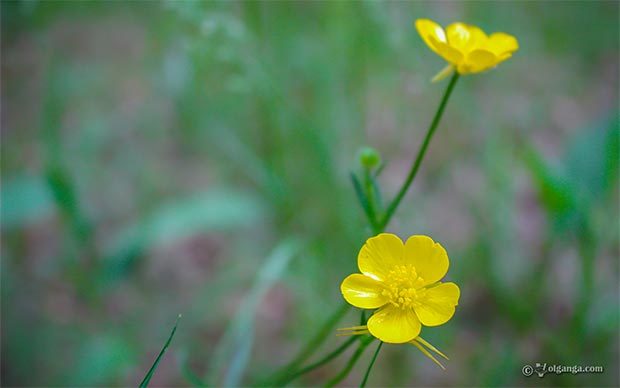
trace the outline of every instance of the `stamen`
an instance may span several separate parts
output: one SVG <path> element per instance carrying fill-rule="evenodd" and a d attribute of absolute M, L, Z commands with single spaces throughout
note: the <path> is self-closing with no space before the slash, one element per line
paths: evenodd
<path fill-rule="evenodd" d="M 445 371 L 446 369 L 436 358 L 427 351 L 424 347 L 414 340 L 413 339 L 410 343 L 414 345 L 428 357 L 432 360 Z"/>
<path fill-rule="evenodd" d="M 424 288 L 425 281 L 418 274 L 414 266 L 408 265 L 400 265 L 391 270 L 387 276 L 384 282 L 385 287 L 382 291 L 382 293 L 394 307 L 405 310 L 415 308 L 421 303 L 418 301 L 424 298 L 426 292 Z"/>

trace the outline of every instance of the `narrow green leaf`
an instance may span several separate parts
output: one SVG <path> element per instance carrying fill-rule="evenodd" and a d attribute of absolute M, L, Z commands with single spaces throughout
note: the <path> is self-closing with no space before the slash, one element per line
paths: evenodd
<path fill-rule="evenodd" d="M 295 238 L 287 238 L 279 244 L 265 261 L 243 303 L 214 351 L 208 373 L 208 381 L 213 382 L 221 380 L 220 385 L 226 387 L 235 387 L 241 385 L 241 380 L 246 369 L 254 342 L 254 319 L 257 308 L 269 289 L 283 274 L 292 258 L 299 252 L 302 246 L 301 242 Z M 225 370 L 221 379 L 218 378 L 224 368 Z"/>
<path fill-rule="evenodd" d="M 70 218 L 76 217 L 78 213 L 78 203 L 75 188 L 67 171 L 59 165 L 54 165 L 49 167 L 46 173 L 46 179 L 58 207 Z"/>
<path fill-rule="evenodd" d="M 133 224 L 121 229 L 104 250 L 105 260 L 105 274 L 108 283 L 122 278 L 132 271 L 146 251 L 152 248 L 200 233 L 211 231 L 231 230 L 250 225 L 259 221 L 265 213 L 265 207 L 263 201 L 257 196 L 250 193 L 244 193 L 224 188 L 219 188 L 197 193 L 191 196 L 177 199 L 163 204 L 147 216 Z"/>
<path fill-rule="evenodd" d="M 356 194 L 360 203 L 368 218 L 371 219 L 371 212 L 368 200 L 365 195 L 361 184 L 359 180 L 355 174 L 352 171 L 350 174 Z"/>
<path fill-rule="evenodd" d="M 153 364 L 150 369 L 147 373 L 142 381 L 139 386 L 141 388 L 147 387 L 150 380 L 162 357 L 169 345 L 176 331 L 177 327 L 179 321 L 182 316 L 183 315 L 179 314 L 169 337 L 167 341 Z"/>
<path fill-rule="evenodd" d="M 374 175 L 373 173 L 374 178 L 378 178 L 385 168 L 387 164 L 386 163 L 385 161 L 381 161 L 380 165 L 378 167 L 374 173 Z"/>
<path fill-rule="evenodd" d="M 88 242 L 93 232 L 93 226 L 83 213 L 80 207 L 80 202 L 78 198 L 75 184 L 66 168 L 59 164 L 53 164 L 47 169 L 46 176 L 46 180 L 57 206 L 66 218 L 73 233 L 77 240 L 84 244 Z"/>
<path fill-rule="evenodd" d="M 371 182 L 375 200 L 375 210 L 378 218 L 379 217 L 380 217 L 383 210 L 383 200 L 382 195 L 379 184 L 376 180 L 376 175 L 370 175 L 370 180 Z"/>

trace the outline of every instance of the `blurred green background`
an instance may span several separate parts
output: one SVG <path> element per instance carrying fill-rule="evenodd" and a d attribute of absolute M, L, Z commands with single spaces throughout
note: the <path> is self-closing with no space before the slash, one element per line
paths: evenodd
<path fill-rule="evenodd" d="M 373 145 L 388 164 L 380 179 L 385 198 L 391 198 L 404 178 L 448 81 L 433 85 L 429 80 L 445 63 L 425 46 L 412 25 L 415 18 L 428 17 L 444 26 L 457 20 L 517 36 L 521 47 L 514 57 L 488 73 L 461 77 L 416 181 L 387 230 L 404 238 L 414 234 L 429 234 L 447 249 L 452 263 L 448 278 L 460 285 L 462 297 L 454 319 L 442 327 L 424 329 L 424 337 L 451 357 L 445 373 L 412 346 L 384 346 L 368 383 L 377 386 L 619 386 L 619 215 L 618 164 L 619 2 L 214 2 L 2 2 L 1 226 L 2 230 L 2 385 L 7 386 L 136 386 L 157 356 L 179 313 L 184 313 L 174 340 L 151 381 L 151 386 L 183 386 L 201 383 L 217 386 L 252 386 L 290 360 L 342 301 L 338 286 L 344 277 L 356 270 L 356 254 L 370 233 L 350 182 L 349 171 L 360 171 L 355 153 L 363 145 Z M 538 363 L 605 367 L 602 374 L 522 376 L 521 367 Z M 296 381 L 292 385 L 320 385 L 338 373 L 353 349 L 341 358 Z M 358 385 L 373 352 L 368 351 L 342 385 Z M 319 348 L 313 360 L 345 341 L 334 336 Z M 340 321 L 340 327 L 356 325 L 360 314 L 353 310 Z"/>

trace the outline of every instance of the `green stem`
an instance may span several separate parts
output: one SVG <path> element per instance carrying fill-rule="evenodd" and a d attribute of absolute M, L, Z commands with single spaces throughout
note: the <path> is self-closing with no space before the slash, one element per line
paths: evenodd
<path fill-rule="evenodd" d="M 365 349 L 374 339 L 374 337 L 362 337 L 361 342 L 357 349 L 345 366 L 343 370 L 326 384 L 325 387 L 333 387 L 345 378 L 351 370 L 362 354 Z"/>
<path fill-rule="evenodd" d="M 342 317 L 348 310 L 352 306 L 345 302 L 344 301 L 341 306 L 334 312 L 318 331 L 306 344 L 295 358 L 295 359 L 275 373 L 274 377 L 269 378 L 269 381 L 274 381 L 277 383 L 271 383 L 259 384 L 262 385 L 281 385 L 279 382 L 287 379 L 290 374 L 288 372 L 296 369 L 324 342 L 333 328 Z M 309 372 L 308 368 L 304 368 L 305 373 Z M 295 378 L 300 376 L 302 374 L 293 373 L 297 375 Z"/>
<path fill-rule="evenodd" d="M 330 353 L 326 356 L 320 360 L 290 375 L 286 376 L 282 379 L 276 382 L 275 386 L 284 386 L 299 377 L 325 364 L 333 359 L 339 355 L 343 352 L 352 344 L 358 339 L 353 335 L 350 339 L 345 342 L 338 348 Z"/>
<path fill-rule="evenodd" d="M 390 220 L 413 181 L 419 169 L 431 139 L 439 123 L 448 100 L 459 76 L 459 72 L 455 72 L 450 81 L 432 122 L 427 132 L 426 136 L 409 173 L 399 192 L 390 204 L 381 222 L 379 223 L 380 229 L 385 229 Z"/>
<path fill-rule="evenodd" d="M 271 385 L 280 386 L 284 386 L 292 381 L 297 378 L 323 365 L 330 361 L 339 355 L 346 350 L 349 346 L 353 344 L 357 338 L 353 336 L 339 347 L 320 360 L 296 372 L 289 374 L 285 375 L 279 379 L 274 381 L 276 382 Z M 366 325 L 366 319 L 365 310 L 362 309 L 361 314 L 360 321 L 360 325 Z"/>
<path fill-rule="evenodd" d="M 371 370 L 374 364 L 378 354 L 384 342 L 380 341 L 378 346 L 368 367 L 364 377 L 361 384 L 360 383 L 360 388 L 361 388 L 365 387 Z"/>

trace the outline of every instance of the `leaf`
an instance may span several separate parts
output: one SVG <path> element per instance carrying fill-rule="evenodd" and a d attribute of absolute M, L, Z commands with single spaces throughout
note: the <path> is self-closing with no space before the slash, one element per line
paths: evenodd
<path fill-rule="evenodd" d="M 79 341 L 79 346 L 74 356 L 71 368 L 62 368 L 61 378 L 53 385 L 80 386 L 109 386 L 126 374 L 131 365 L 135 365 L 137 356 L 135 348 L 118 332 L 99 332 L 96 336 L 78 329 L 71 334 L 72 341 Z M 55 345 L 62 346 L 63 340 L 53 336 Z M 57 325 L 53 330 L 61 330 Z"/>
<path fill-rule="evenodd" d="M 567 174 L 573 182 L 579 198 L 584 204 L 589 206 L 608 190 L 617 177 L 613 173 L 613 167 L 618 165 L 618 144 L 619 124 L 616 116 L 611 120 L 607 118 L 583 130 L 578 134 L 572 137 L 566 149 L 563 163 L 566 168 Z"/>
<path fill-rule="evenodd" d="M 43 177 L 20 174 L 2 182 L 1 197 L 1 224 L 2 228 L 11 229 L 21 228 L 48 216 L 54 213 L 54 199 L 50 190 Z"/>
<path fill-rule="evenodd" d="M 617 178 L 618 146 L 618 123 L 617 119 L 603 121 L 580 132 L 571 138 L 564 150 L 563 157 L 554 164 L 547 161 L 535 148 L 530 148 L 525 154 L 525 163 L 532 174 L 542 202 L 560 231 L 586 221 L 594 205 L 603 198 L 606 192 L 610 190 Z"/>
<path fill-rule="evenodd" d="M 153 374 L 155 371 L 160 361 L 166 350 L 170 344 L 173 337 L 176 331 L 178 323 L 182 316 L 180 313 L 172 330 L 168 339 L 159 354 L 155 361 L 147 373 L 142 381 L 139 386 L 141 388 L 147 387 Z"/>
<path fill-rule="evenodd" d="M 371 219 L 371 213 L 370 206 L 360 182 L 356 175 L 351 171 L 350 175 L 357 197 L 360 203 L 369 220 Z"/>
<path fill-rule="evenodd" d="M 116 278 L 121 277 L 133 268 L 138 258 L 149 249 L 196 234 L 214 231 L 231 230 L 257 223 L 265 213 L 263 204 L 258 197 L 249 194 L 226 190 L 214 190 L 201 193 L 188 198 L 178 199 L 160 207 L 154 213 L 133 225 L 121 230 L 108 246 L 105 253 L 108 278 Z"/>
<path fill-rule="evenodd" d="M 235 317 L 230 324 L 214 352 L 213 361 L 209 368 L 209 381 L 213 382 L 223 367 L 228 367 L 223 377 L 223 386 L 235 387 L 240 385 L 253 346 L 254 336 L 254 318 L 257 308 L 267 292 L 284 271 L 292 258 L 299 252 L 301 245 L 295 238 L 289 238 L 280 243 L 266 260 L 257 276 L 254 284 L 246 296 Z"/>
<path fill-rule="evenodd" d="M 77 198 L 74 187 L 66 170 L 57 165 L 50 167 L 46 174 L 46 180 L 50 188 L 56 203 L 59 208 L 71 218 L 75 217 L 79 214 Z"/>
<path fill-rule="evenodd" d="M 529 148 L 525 154 L 525 164 L 533 175 L 534 181 L 538 189 L 542 202 L 550 213 L 557 215 L 562 215 L 574 209 L 577 201 L 572 183 L 560 167 L 554 166 L 547 162 L 539 152 L 533 148 Z"/>
<path fill-rule="evenodd" d="M 59 164 L 54 164 L 48 168 L 46 175 L 46 179 L 54 198 L 56 205 L 66 217 L 76 238 L 83 243 L 87 243 L 91 236 L 93 231 L 93 227 L 89 221 L 84 215 L 81 210 L 76 188 L 68 171 Z"/>

